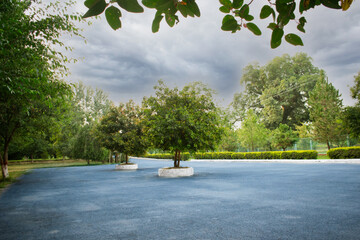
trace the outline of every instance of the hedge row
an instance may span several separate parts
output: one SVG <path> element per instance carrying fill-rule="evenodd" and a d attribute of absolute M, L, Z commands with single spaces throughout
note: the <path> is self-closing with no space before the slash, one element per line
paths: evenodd
<path fill-rule="evenodd" d="M 332 159 L 345 159 L 356 158 L 360 158 L 360 147 L 345 147 L 341 148 L 337 148 L 331 149 L 327 152 L 328 157 Z"/>
<path fill-rule="evenodd" d="M 196 159 L 317 159 L 318 154 L 317 151 L 312 151 L 295 151 L 261 152 L 213 152 L 195 153 L 191 155 L 188 153 L 183 153 L 181 156 L 181 160 Z M 149 154 L 144 157 L 150 158 L 165 159 L 173 159 L 173 154 Z"/>
<path fill-rule="evenodd" d="M 164 159 L 174 159 L 174 154 L 166 153 L 162 153 L 164 154 L 147 154 L 143 157 L 147 158 Z M 191 155 L 189 155 L 191 154 L 187 152 L 185 153 L 181 153 L 181 160 L 184 161 L 189 160 Z"/>
<path fill-rule="evenodd" d="M 192 156 L 196 159 L 317 159 L 317 155 L 318 155 L 317 151 L 279 151 L 277 152 L 273 151 L 269 151 L 267 152 L 216 152 L 210 153 L 212 152 L 204 153 L 196 153 Z"/>

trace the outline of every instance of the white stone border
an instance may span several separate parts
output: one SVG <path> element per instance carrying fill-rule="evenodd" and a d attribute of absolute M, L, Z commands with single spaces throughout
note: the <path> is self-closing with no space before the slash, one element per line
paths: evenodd
<path fill-rule="evenodd" d="M 115 167 L 116 170 L 134 170 L 138 169 L 138 164 L 132 163 L 130 164 L 117 164 Z"/>
<path fill-rule="evenodd" d="M 158 169 L 158 176 L 161 177 L 167 177 L 171 178 L 182 177 L 186 177 L 193 176 L 194 174 L 194 169 L 191 167 L 181 167 L 179 168 L 162 168 Z"/>

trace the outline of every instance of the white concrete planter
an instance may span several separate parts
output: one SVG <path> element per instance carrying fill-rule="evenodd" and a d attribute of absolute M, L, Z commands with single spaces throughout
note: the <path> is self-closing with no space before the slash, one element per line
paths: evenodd
<path fill-rule="evenodd" d="M 115 169 L 118 170 L 134 170 L 138 169 L 138 164 L 131 163 L 129 164 L 119 164 L 115 166 Z"/>
<path fill-rule="evenodd" d="M 194 169 L 191 167 L 181 167 L 179 168 L 162 168 L 158 169 L 158 175 L 161 177 L 168 177 L 172 178 L 179 177 L 184 177 L 193 176 L 194 174 Z"/>

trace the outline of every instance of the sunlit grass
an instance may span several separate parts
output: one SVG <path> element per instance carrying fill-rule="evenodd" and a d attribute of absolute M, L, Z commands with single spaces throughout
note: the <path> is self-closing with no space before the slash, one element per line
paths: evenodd
<path fill-rule="evenodd" d="M 19 163 L 10 162 L 9 167 L 9 175 L 11 176 L 4 181 L 1 178 L 0 183 L 0 189 L 4 188 L 12 183 L 16 182 L 18 178 L 27 172 L 31 171 L 32 169 L 41 168 L 67 167 L 84 166 L 89 166 L 86 160 L 72 160 L 56 161 L 52 161 L 50 160 L 42 163 L 40 162 L 33 163 L 25 162 L 17 162 Z M 89 165 L 99 165 L 103 163 L 101 162 L 95 162 L 91 161 Z"/>

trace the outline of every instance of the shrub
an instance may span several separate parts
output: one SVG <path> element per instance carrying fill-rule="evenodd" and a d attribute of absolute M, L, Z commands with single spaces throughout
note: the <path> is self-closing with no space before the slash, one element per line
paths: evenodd
<path fill-rule="evenodd" d="M 162 153 L 158 154 L 147 154 L 143 157 L 147 158 L 162 159 L 174 159 L 174 154 L 168 153 Z M 186 152 L 181 154 L 181 160 L 184 161 L 189 160 L 190 156 L 191 157 L 190 153 Z"/>
<path fill-rule="evenodd" d="M 317 155 L 318 155 L 317 151 L 311 150 L 307 150 L 309 151 L 287 151 L 281 152 L 281 159 L 317 159 Z"/>
<path fill-rule="evenodd" d="M 332 159 L 343 159 L 356 158 L 360 158 L 360 147 L 345 147 L 341 148 L 337 148 L 331 149 L 327 152 L 328 157 Z"/>

